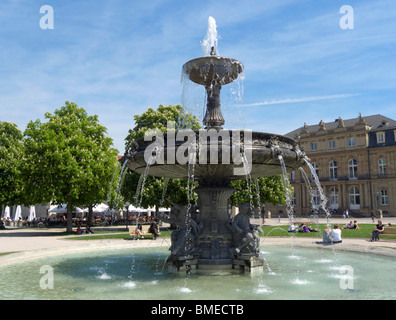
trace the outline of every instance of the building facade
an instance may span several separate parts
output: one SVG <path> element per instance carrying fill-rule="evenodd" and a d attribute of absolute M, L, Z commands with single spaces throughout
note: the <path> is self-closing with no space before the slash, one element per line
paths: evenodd
<path fill-rule="evenodd" d="M 319 180 L 325 196 L 328 200 L 327 207 L 335 212 L 341 213 L 346 209 L 353 213 L 368 216 L 381 210 L 384 216 L 396 216 L 396 121 L 381 115 L 375 115 L 364 117 L 360 116 L 356 118 L 344 120 L 340 117 L 333 122 L 327 123 L 321 122 L 317 125 L 306 125 L 287 134 L 298 141 L 310 160 L 312 170 L 307 165 L 297 171 L 290 174 L 290 181 L 294 189 L 293 205 L 296 215 L 310 215 L 313 209 L 319 209 L 320 195 L 314 177 L 314 170 Z M 285 214 L 286 210 L 281 206 L 270 206 L 269 210 L 276 214 Z"/>

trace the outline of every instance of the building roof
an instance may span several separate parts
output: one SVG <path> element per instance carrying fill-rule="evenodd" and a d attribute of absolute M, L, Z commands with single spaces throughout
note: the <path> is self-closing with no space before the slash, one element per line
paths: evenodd
<path fill-rule="evenodd" d="M 317 132 L 323 130 L 323 125 L 326 130 L 336 129 L 341 126 L 343 121 L 343 127 L 352 127 L 359 123 L 360 125 L 362 120 L 370 127 L 370 131 L 375 130 L 391 128 L 396 128 L 396 121 L 385 116 L 378 114 L 374 115 L 363 117 L 360 116 L 355 118 L 343 120 L 341 117 L 332 122 L 324 123 L 322 120 L 319 124 L 313 125 L 305 125 L 286 134 L 286 136 L 293 138 L 303 133 L 309 132 L 307 133 Z"/>

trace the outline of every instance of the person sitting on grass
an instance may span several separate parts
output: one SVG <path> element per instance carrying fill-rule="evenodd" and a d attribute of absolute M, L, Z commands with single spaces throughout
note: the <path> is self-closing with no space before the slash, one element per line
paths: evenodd
<path fill-rule="evenodd" d="M 353 228 L 353 224 L 351 220 L 349 223 L 348 223 L 343 227 L 340 228 L 342 229 L 352 229 Z"/>
<path fill-rule="evenodd" d="M 297 232 L 297 224 L 295 223 L 291 225 L 290 226 L 288 230 L 288 232 Z"/>
<path fill-rule="evenodd" d="M 81 228 L 81 227 L 79 224 L 76 231 L 76 234 L 83 234 L 84 232 Z"/>
<path fill-rule="evenodd" d="M 330 226 L 331 225 L 327 225 L 325 229 L 323 231 L 323 243 L 332 243 L 333 239 L 332 230 Z"/>
<path fill-rule="evenodd" d="M 357 222 L 355 219 L 353 225 L 352 229 L 360 229 L 360 227 L 359 227 Z"/>
<path fill-rule="evenodd" d="M 92 235 L 94 233 L 89 225 L 87 225 L 86 228 L 85 233 L 87 234 L 91 233 Z"/>
<path fill-rule="evenodd" d="M 310 232 L 308 227 L 309 226 L 305 225 L 305 223 L 303 223 L 298 227 L 302 228 L 297 232 L 304 233 L 308 233 Z"/>
<path fill-rule="evenodd" d="M 340 226 L 337 224 L 335 224 L 333 230 L 332 229 L 333 241 L 331 242 L 336 243 L 341 243 L 342 241 L 341 234 L 342 234 Z"/>

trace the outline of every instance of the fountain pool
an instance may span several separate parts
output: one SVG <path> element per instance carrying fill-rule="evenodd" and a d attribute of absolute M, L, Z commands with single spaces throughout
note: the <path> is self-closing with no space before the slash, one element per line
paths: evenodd
<path fill-rule="evenodd" d="M 83 300 L 87 299 L 170 300 L 245 300 L 276 299 L 324 299 L 328 300 L 341 299 L 396 299 L 396 293 L 393 286 L 396 280 L 396 258 L 335 250 L 298 248 L 294 247 L 261 247 L 261 253 L 264 258 L 264 268 L 266 272 L 256 274 L 242 273 L 234 271 L 198 271 L 190 274 L 182 273 L 168 273 L 165 266 L 168 250 L 161 248 L 137 248 L 116 250 L 47 257 L 0 267 L 0 300 L 50 299 L 63 299 Z M 44 274 L 39 271 L 44 265 L 53 269 L 53 289 L 42 289 L 39 284 Z"/>

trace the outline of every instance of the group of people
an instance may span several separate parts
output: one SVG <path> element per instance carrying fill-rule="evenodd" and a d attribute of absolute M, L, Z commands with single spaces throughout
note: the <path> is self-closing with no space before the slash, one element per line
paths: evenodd
<path fill-rule="evenodd" d="M 290 225 L 288 232 L 297 232 L 304 233 L 315 232 L 319 232 L 318 230 L 314 229 L 309 226 L 308 227 L 305 223 L 301 223 L 299 226 L 297 223 L 293 223 L 295 224 Z"/>
<path fill-rule="evenodd" d="M 356 220 L 352 221 L 354 222 L 351 221 L 344 226 L 340 228 L 342 229 L 360 229 L 360 228 Z"/>
<path fill-rule="evenodd" d="M 333 229 L 329 226 L 331 225 L 327 225 L 323 232 L 323 243 L 341 243 L 342 241 L 342 234 L 341 230 L 342 228 L 337 224 L 335 224 Z M 288 232 L 298 232 L 302 233 L 319 232 L 319 231 L 308 226 L 304 223 L 301 223 L 298 227 L 298 223 L 293 223 L 295 224 L 290 225 Z"/>
<path fill-rule="evenodd" d="M 329 223 L 323 231 L 323 243 L 342 243 L 342 234 L 341 227 L 337 224 L 336 223 L 332 229 Z"/>
<path fill-rule="evenodd" d="M 131 234 L 132 237 L 131 240 L 135 239 L 139 240 L 144 238 L 143 233 L 143 228 L 141 224 L 137 224 L 136 227 Z M 153 221 L 150 225 L 148 232 L 153 234 L 154 238 L 155 241 L 158 236 L 159 238 L 159 228 L 156 220 L 153 220 Z"/>
<path fill-rule="evenodd" d="M 78 225 L 76 230 L 76 234 L 92 234 L 94 233 L 89 225 L 87 225 L 84 231 L 81 227 L 81 225 Z"/>

